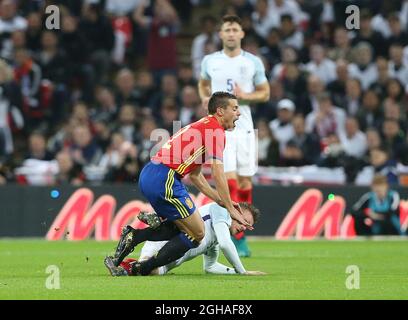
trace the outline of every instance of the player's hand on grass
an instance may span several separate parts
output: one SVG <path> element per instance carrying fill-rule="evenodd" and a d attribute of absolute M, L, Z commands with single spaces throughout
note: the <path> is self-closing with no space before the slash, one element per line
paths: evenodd
<path fill-rule="evenodd" d="M 266 275 L 267 273 L 260 271 L 247 271 L 243 274 L 245 275 L 254 276 L 259 276 Z"/>

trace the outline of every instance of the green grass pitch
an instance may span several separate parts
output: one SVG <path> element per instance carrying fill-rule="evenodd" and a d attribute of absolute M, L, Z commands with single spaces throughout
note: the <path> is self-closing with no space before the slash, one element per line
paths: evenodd
<path fill-rule="evenodd" d="M 114 278 L 109 275 L 103 264 L 103 258 L 114 251 L 115 243 L 90 241 L 76 242 L 61 241 L 57 242 L 49 242 L 42 240 L 0 240 L 0 299 L 150 299 L 237 299 L 241 300 L 260 299 L 408 299 L 408 253 L 406 241 L 282 241 L 255 241 L 249 242 L 254 256 L 242 260 L 247 270 L 259 270 L 267 272 L 268 276 L 234 276 L 207 275 L 202 272 L 202 258 L 199 257 L 173 270 L 171 274 L 161 277 L 128 277 Z M 60 289 L 48 290 L 45 285 L 48 275 L 45 268 L 50 265 L 56 265 L 60 271 Z M 360 289 L 349 290 L 346 286 L 347 273 L 346 268 L 350 265 L 358 266 L 360 273 Z M 225 257 L 220 258 L 225 264 Z M 137 256 L 137 251 L 131 255 Z"/>

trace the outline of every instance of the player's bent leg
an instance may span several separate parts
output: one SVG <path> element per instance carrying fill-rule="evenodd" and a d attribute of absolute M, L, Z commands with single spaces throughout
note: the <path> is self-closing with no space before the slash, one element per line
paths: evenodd
<path fill-rule="evenodd" d="M 186 218 L 177 220 L 174 221 L 174 224 L 182 231 L 192 237 L 195 241 L 199 242 L 204 238 L 205 232 L 205 226 L 203 221 L 198 210 L 195 210 L 193 214 L 192 214 Z"/>
<path fill-rule="evenodd" d="M 167 265 L 180 258 L 190 249 L 197 247 L 202 239 L 204 238 L 205 230 L 204 223 L 197 209 L 190 215 L 182 219 L 175 220 L 174 223 L 181 231 L 161 248 L 157 254 L 146 261 L 134 264 L 132 268 L 132 274 L 137 275 L 149 275 L 156 268 Z"/>
<path fill-rule="evenodd" d="M 153 241 L 162 241 L 169 240 L 179 233 L 179 229 L 170 221 L 166 221 L 156 228 L 149 227 L 144 229 L 135 229 L 128 225 L 123 228 L 122 234 L 117 247 L 114 255 L 113 260 L 115 266 L 119 266 L 123 259 L 131 253 L 138 244 L 148 240 Z"/>

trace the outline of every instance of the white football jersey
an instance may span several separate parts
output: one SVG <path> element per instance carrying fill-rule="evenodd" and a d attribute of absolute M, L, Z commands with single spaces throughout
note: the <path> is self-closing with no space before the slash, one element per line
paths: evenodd
<path fill-rule="evenodd" d="M 185 261 L 202 254 L 214 246 L 218 244 L 213 225 L 223 222 L 227 224 L 230 228 L 232 221 L 230 215 L 226 209 L 222 207 L 215 203 L 209 203 L 199 208 L 200 214 L 204 221 L 205 225 L 205 236 L 201 241 L 199 246 L 195 248 L 190 249 L 184 258 L 177 264 L 181 264 L 184 260 Z"/>
<path fill-rule="evenodd" d="M 227 56 L 223 51 L 219 51 L 204 57 L 201 66 L 201 78 L 205 80 L 210 80 L 212 93 L 219 91 L 234 93 L 235 82 L 244 92 L 249 93 L 254 91 L 256 86 L 267 82 L 264 66 L 260 58 L 248 52 L 241 50 L 241 54 L 234 57 Z M 236 129 L 249 131 L 253 130 L 253 125 L 250 107 L 247 105 L 240 105 L 240 109 L 241 115 L 239 119 L 236 123 Z"/>

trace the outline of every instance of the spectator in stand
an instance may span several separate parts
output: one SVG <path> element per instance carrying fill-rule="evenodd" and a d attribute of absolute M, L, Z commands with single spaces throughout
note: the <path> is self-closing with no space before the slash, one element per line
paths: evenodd
<path fill-rule="evenodd" d="M 122 105 L 128 103 L 138 105 L 138 93 L 135 87 L 135 80 L 133 72 L 127 68 L 119 70 L 116 76 L 115 82 L 116 86 L 116 90 L 115 99 L 117 105 Z"/>
<path fill-rule="evenodd" d="M 313 44 L 310 49 L 310 53 L 311 61 L 305 65 L 305 70 L 310 73 L 315 75 L 320 78 L 322 82 L 326 85 L 332 81 L 336 79 L 336 63 L 326 57 L 326 53 L 325 49 L 322 45 L 318 44 Z"/>
<path fill-rule="evenodd" d="M 352 81 L 349 76 L 348 68 L 348 64 L 345 60 L 339 59 L 336 63 L 336 76 L 337 74 L 336 80 L 331 82 L 327 85 L 327 89 L 330 93 L 334 104 L 347 110 L 346 106 L 348 103 L 346 95 L 346 88 L 348 84 Z"/>
<path fill-rule="evenodd" d="M 361 108 L 362 102 L 362 90 L 360 81 L 357 79 L 349 79 L 346 83 L 346 93 L 342 101 L 339 101 L 339 106 L 343 108 L 349 116 L 356 116 L 359 112 Z"/>
<path fill-rule="evenodd" d="M 282 62 L 275 65 L 273 67 L 271 71 L 271 78 L 274 79 L 281 79 L 285 73 L 287 64 L 292 63 L 297 63 L 298 57 L 295 49 L 289 46 L 283 46 L 285 47 L 281 47 L 281 52 L 280 56 L 282 57 Z"/>
<path fill-rule="evenodd" d="M 378 72 L 376 64 L 372 60 L 372 48 L 369 43 L 364 42 L 360 42 L 354 49 L 355 53 L 355 63 L 351 63 L 349 66 L 349 71 L 350 77 L 355 78 L 359 80 L 362 86 L 363 90 L 368 89 L 371 85 L 377 81 L 378 77 Z"/>
<path fill-rule="evenodd" d="M 302 49 L 304 40 L 303 33 L 297 30 L 297 28 L 293 20 L 292 15 L 288 14 L 284 14 L 286 15 L 281 15 L 280 21 L 281 39 L 284 45 L 290 46 L 298 50 Z"/>
<path fill-rule="evenodd" d="M 292 0 L 268 0 L 269 4 L 269 9 L 270 15 L 271 17 L 275 16 L 277 17 L 272 19 L 279 21 L 281 20 L 282 15 L 291 15 L 296 26 L 297 26 L 301 23 L 304 18 L 304 14 L 301 10 L 300 6 L 299 5 L 296 1 Z"/>
<path fill-rule="evenodd" d="M 396 43 L 399 44 L 404 47 L 408 45 L 408 33 L 402 29 L 402 25 L 400 19 L 400 18 L 396 12 L 392 12 L 387 18 L 391 33 L 387 40 L 388 44 L 392 45 Z"/>
<path fill-rule="evenodd" d="M 161 107 L 163 105 L 163 101 L 167 99 L 174 100 L 177 107 L 181 104 L 179 96 L 179 88 L 177 79 L 175 75 L 171 74 L 167 74 L 162 77 L 161 82 L 160 90 L 155 93 L 152 97 L 149 104 L 152 109 L 152 113 L 154 117 L 158 120 L 160 119 Z"/>
<path fill-rule="evenodd" d="M 174 99 L 173 99 L 169 97 L 163 100 L 160 109 L 160 116 L 161 114 L 159 125 L 162 128 L 168 131 L 170 135 L 171 136 L 177 132 L 180 128 L 180 127 L 175 126 L 175 122 L 178 122 L 180 118 L 179 115 L 179 110 Z"/>
<path fill-rule="evenodd" d="M 352 45 L 354 46 L 360 42 L 363 41 L 370 43 L 374 51 L 374 57 L 381 56 L 387 56 L 387 47 L 385 44 L 385 40 L 381 33 L 374 30 L 371 25 L 372 19 L 372 15 L 369 11 L 364 9 L 360 13 L 360 29 L 355 30 L 356 34 L 352 41 Z"/>
<path fill-rule="evenodd" d="M 335 28 L 334 35 L 334 46 L 328 52 L 328 56 L 331 60 L 336 61 L 339 59 L 350 61 L 353 59 L 352 49 L 351 44 L 351 40 L 348 31 L 342 26 L 340 26 Z"/>
<path fill-rule="evenodd" d="M 256 127 L 258 131 L 258 166 L 278 166 L 280 161 L 279 143 L 274 137 L 272 132 L 269 127 L 267 120 L 261 119 L 256 122 Z"/>
<path fill-rule="evenodd" d="M 367 150 L 366 155 L 368 155 L 369 154 L 371 150 L 380 148 L 382 145 L 382 139 L 380 134 L 377 128 L 373 127 L 369 127 L 365 132 L 367 141 Z"/>
<path fill-rule="evenodd" d="M 93 124 L 90 118 L 88 106 L 84 103 L 82 102 L 78 102 L 73 105 L 71 117 L 73 118 L 78 125 L 86 126 L 90 129 L 93 134 L 94 130 Z"/>
<path fill-rule="evenodd" d="M 178 70 L 177 76 L 180 88 L 188 85 L 197 86 L 197 82 L 193 74 L 193 70 L 190 65 L 189 63 L 180 63 Z"/>
<path fill-rule="evenodd" d="M 18 131 L 23 129 L 25 124 L 22 114 L 20 110 L 22 97 L 20 89 L 13 81 L 13 70 L 4 60 L 0 60 L 0 160 L 12 155 L 14 148 L 14 142 L 12 130 Z"/>
<path fill-rule="evenodd" d="M 49 111 L 49 118 L 50 122 L 57 123 L 63 119 L 64 104 L 66 103 L 66 93 L 67 78 L 65 74 L 68 61 L 65 52 L 58 47 L 58 36 L 55 32 L 45 30 L 41 36 L 41 48 L 34 56 L 35 61 L 36 61 L 41 69 L 43 81 L 42 81 L 40 90 L 41 94 L 40 100 L 40 104 L 48 107 Z M 47 87 L 50 92 L 49 101 L 44 100 L 44 91 L 46 88 L 46 83 L 48 83 Z"/>
<path fill-rule="evenodd" d="M 27 26 L 27 20 L 23 17 L 22 17 L 17 14 L 17 9 L 16 2 L 12 0 L 3 0 L 0 4 L 0 46 L 3 50 L 8 48 L 8 51 L 12 51 L 12 42 L 10 37 L 12 33 L 18 30 L 26 30 Z"/>
<path fill-rule="evenodd" d="M 95 81 L 98 83 L 104 83 L 109 79 L 107 78 L 111 67 L 111 54 L 114 44 L 114 34 L 112 25 L 108 18 L 105 15 L 102 10 L 101 4 L 97 3 L 84 4 L 83 12 L 79 26 L 79 30 L 84 36 L 88 45 L 90 56 L 90 60 L 93 66 L 95 74 Z"/>
<path fill-rule="evenodd" d="M 294 129 L 292 123 L 292 121 L 296 108 L 295 104 L 291 100 L 287 99 L 283 99 L 277 103 L 277 118 L 270 122 L 269 126 L 274 137 L 279 143 L 280 152 L 282 153 L 285 148 L 287 143 L 294 135 Z"/>
<path fill-rule="evenodd" d="M 387 82 L 386 87 L 387 99 L 390 99 L 397 103 L 404 104 L 408 103 L 407 102 L 405 92 L 403 87 L 401 83 L 398 79 L 392 78 Z"/>
<path fill-rule="evenodd" d="M 109 123 L 107 121 L 103 120 L 96 120 L 94 123 L 94 138 L 95 142 L 101 149 L 103 153 L 106 152 L 110 142 L 110 140 L 112 133 L 109 127 Z"/>
<path fill-rule="evenodd" d="M 333 106 L 330 96 L 327 92 L 323 92 L 317 97 L 319 105 L 318 110 L 311 112 L 306 118 L 306 132 L 310 133 L 314 133 L 318 135 L 320 139 L 325 139 L 332 135 L 339 136 L 344 134 L 345 128 L 346 114 L 343 109 Z"/>
<path fill-rule="evenodd" d="M 117 132 L 112 135 L 110 144 L 100 161 L 98 165 L 106 171 L 105 181 L 117 182 L 126 179 L 130 179 L 126 175 L 127 169 L 129 166 L 133 168 L 136 165 L 138 169 L 137 160 L 138 152 L 136 146 L 128 141 L 126 141 L 123 135 Z M 135 174 L 132 175 L 134 178 Z"/>
<path fill-rule="evenodd" d="M 167 73 L 175 73 L 177 65 L 176 37 L 180 22 L 176 11 L 169 0 L 157 0 L 153 2 L 152 14 L 151 16 L 145 15 L 146 5 L 142 5 L 137 8 L 135 14 L 135 20 L 140 26 L 149 29 L 147 51 L 147 64 L 150 70 L 153 72 L 155 83 L 158 84 L 162 76 Z"/>
<path fill-rule="evenodd" d="M 364 133 L 360 130 L 358 122 L 356 118 L 350 117 L 346 119 L 345 127 L 345 131 L 339 137 L 340 142 L 346 156 L 351 157 L 358 159 L 362 159 L 366 152 L 367 148 L 367 139 Z"/>
<path fill-rule="evenodd" d="M 407 116 L 406 108 L 403 108 L 398 104 L 391 99 L 388 98 L 384 100 L 384 118 L 387 119 L 391 119 L 395 120 L 399 123 L 400 129 L 403 132 L 407 132 L 408 129 Z"/>
<path fill-rule="evenodd" d="M 397 164 L 395 160 L 389 157 L 387 151 L 382 148 L 371 149 L 369 160 L 370 160 L 370 164 L 373 168 L 375 173 L 383 175 L 387 177 L 388 183 L 394 185 L 398 183 L 398 176 L 396 166 Z"/>
<path fill-rule="evenodd" d="M 158 150 L 160 146 L 168 140 L 163 140 L 159 141 L 155 140 L 154 132 L 157 128 L 156 122 L 153 117 L 148 117 L 144 119 L 141 125 L 138 141 L 137 147 L 139 151 L 139 161 L 141 168 L 145 164 L 150 161 L 151 155 L 154 154 L 154 150 L 151 149 L 155 148 Z M 170 138 L 170 136 L 167 137 Z"/>
<path fill-rule="evenodd" d="M 270 121 L 276 118 L 277 105 L 279 101 L 285 98 L 285 93 L 281 81 L 276 80 L 272 80 L 270 83 L 270 99 L 266 102 L 257 104 L 257 108 L 255 109 L 255 113 L 253 117 L 255 119 L 259 119 L 263 118 Z"/>
<path fill-rule="evenodd" d="M 122 134 L 126 141 L 134 144 L 137 140 L 137 131 L 136 126 L 139 126 L 138 120 L 136 114 L 136 110 L 134 106 L 129 104 L 125 104 L 120 108 L 118 118 L 118 122 L 117 126 L 114 131 Z"/>
<path fill-rule="evenodd" d="M 305 128 L 305 120 L 302 115 L 298 114 L 293 118 L 292 123 L 294 130 L 294 135 L 288 142 L 281 156 L 282 160 L 282 165 L 287 166 L 299 166 L 310 165 L 318 163 L 320 156 L 320 144 L 319 139 L 316 134 L 310 133 L 306 133 Z"/>
<path fill-rule="evenodd" d="M 200 74 L 201 62 L 205 55 L 205 44 L 210 41 L 216 48 L 220 43 L 216 28 L 217 26 L 217 22 L 216 18 L 210 15 L 206 15 L 201 18 L 201 33 L 196 36 L 193 40 L 191 50 L 191 59 L 193 67 L 194 78 L 197 80 L 200 78 Z"/>
<path fill-rule="evenodd" d="M 137 73 L 136 78 L 135 88 L 137 93 L 136 95 L 137 97 L 137 102 L 140 107 L 145 111 L 149 109 L 149 102 L 151 98 L 155 91 L 155 89 L 153 77 L 152 73 L 147 70 L 142 70 Z"/>
<path fill-rule="evenodd" d="M 104 121 L 111 125 L 116 120 L 118 113 L 119 108 L 117 104 L 112 90 L 107 87 L 100 87 L 96 89 L 95 97 L 96 103 L 96 108 L 92 112 L 92 120 L 99 120 Z"/>
<path fill-rule="evenodd" d="M 29 139 L 29 151 L 27 155 L 26 154 L 25 159 L 33 159 L 46 161 L 50 161 L 54 159 L 54 155 L 49 151 L 47 149 L 45 136 L 39 132 L 34 132 L 30 134 Z"/>
<path fill-rule="evenodd" d="M 400 224 L 399 210 L 400 202 L 400 196 L 398 192 L 390 189 L 386 177 L 382 175 L 375 175 L 371 185 L 371 191 L 363 195 L 353 206 L 351 215 L 354 219 L 354 225 L 357 235 L 365 236 L 380 235 L 405 235 Z"/>
<path fill-rule="evenodd" d="M 15 51 L 15 62 L 14 75 L 16 83 L 20 86 L 22 97 L 22 110 L 26 120 L 27 130 L 29 131 L 37 129 L 41 126 L 46 127 L 47 125 L 44 119 L 47 113 L 43 105 L 40 104 L 40 89 L 42 74 L 39 65 L 35 63 L 26 49 L 19 49 Z"/>
<path fill-rule="evenodd" d="M 279 21 L 274 21 L 275 16 L 271 16 L 268 7 L 268 0 L 257 0 L 255 6 L 255 10 L 253 11 L 251 16 L 254 29 L 259 37 L 266 39 L 268 35 L 270 29 L 279 25 Z"/>
<path fill-rule="evenodd" d="M 377 68 L 378 74 L 377 81 L 372 84 L 371 83 L 370 89 L 374 90 L 382 100 L 386 97 L 387 85 L 390 79 L 389 73 L 388 70 L 388 60 L 383 57 L 379 57 L 376 61 Z"/>
<path fill-rule="evenodd" d="M 63 150 L 69 149 L 72 144 L 73 144 L 72 139 L 73 132 L 75 127 L 79 125 L 78 120 L 72 117 L 70 117 L 66 122 L 62 124 L 60 129 L 52 136 L 48 139 L 48 148 L 51 152 L 55 154 Z"/>
<path fill-rule="evenodd" d="M 181 91 L 181 100 L 180 119 L 182 127 L 183 127 L 195 121 L 195 109 L 200 107 L 200 101 L 199 96 L 196 89 L 196 86 L 185 86 Z"/>
<path fill-rule="evenodd" d="M 268 65 L 264 68 L 267 70 L 271 70 L 275 67 L 274 66 L 281 62 L 280 35 L 279 29 L 275 28 L 271 28 L 268 33 L 265 41 L 265 45 L 260 48 L 260 53 L 265 59 Z"/>
<path fill-rule="evenodd" d="M 325 87 L 323 83 L 320 78 L 315 75 L 309 75 L 307 78 L 307 91 L 299 97 L 296 103 L 297 107 L 298 107 L 297 112 L 301 113 L 306 117 L 309 113 L 318 109 L 319 105 L 317 97 L 324 92 Z"/>
<path fill-rule="evenodd" d="M 405 145 L 405 134 L 401 131 L 398 120 L 390 118 L 387 119 L 385 119 L 382 125 L 382 129 L 383 147 L 387 152 L 391 158 L 398 160 L 399 156 Z"/>
<path fill-rule="evenodd" d="M 295 101 L 296 97 L 301 96 L 306 90 L 306 82 L 305 75 L 301 71 L 297 64 L 293 63 L 289 63 L 286 67 L 286 73 L 282 80 L 283 84 L 287 97 Z"/>
<path fill-rule="evenodd" d="M 379 97 L 375 91 L 371 90 L 367 90 L 363 96 L 362 103 L 362 107 L 358 111 L 356 115 L 361 129 L 364 131 L 369 127 L 373 127 L 380 128 L 383 117 L 383 114 L 381 108 L 381 103 Z"/>
<path fill-rule="evenodd" d="M 61 32 L 59 32 L 60 38 L 59 44 L 61 48 L 65 53 L 66 57 L 66 64 L 63 65 L 65 73 L 65 82 L 79 92 L 82 99 L 88 103 L 93 101 L 92 93 L 94 92 L 95 80 L 96 75 L 94 69 L 88 60 L 90 55 L 91 45 L 87 40 L 85 35 L 79 27 L 79 22 L 77 17 L 76 17 L 67 13 L 62 16 Z"/>
<path fill-rule="evenodd" d="M 16 30 L 11 34 L 10 39 L 10 45 L 3 48 L 1 48 L 0 53 L 1 58 L 6 59 L 4 60 L 10 61 L 13 59 L 14 53 L 15 50 L 24 48 L 27 46 L 26 39 L 26 35 L 24 31 L 22 30 Z"/>
<path fill-rule="evenodd" d="M 25 30 L 26 39 L 27 47 L 30 50 L 34 52 L 40 49 L 41 38 L 42 28 L 42 18 L 40 13 L 35 11 L 28 13 L 27 20 L 27 27 Z"/>
<path fill-rule="evenodd" d="M 389 67 L 389 71 L 390 77 L 398 79 L 404 87 L 404 91 L 408 93 L 408 66 L 404 65 L 403 56 L 403 47 L 400 43 L 395 43 L 390 46 L 389 54 L 390 58 Z"/>
<path fill-rule="evenodd" d="M 99 146 L 95 142 L 92 137 L 91 132 L 88 126 L 82 125 L 77 125 L 74 129 L 72 135 L 72 144 L 69 149 L 70 154 L 75 163 L 84 166 L 91 165 L 95 165 L 99 162 L 102 152 Z"/>
<path fill-rule="evenodd" d="M 79 186 L 83 184 L 85 180 L 85 177 L 82 171 L 81 165 L 74 162 L 69 152 L 65 151 L 60 151 L 56 156 L 58 167 L 58 173 L 54 177 L 54 183 L 57 185 L 71 184 L 69 185 Z"/>

